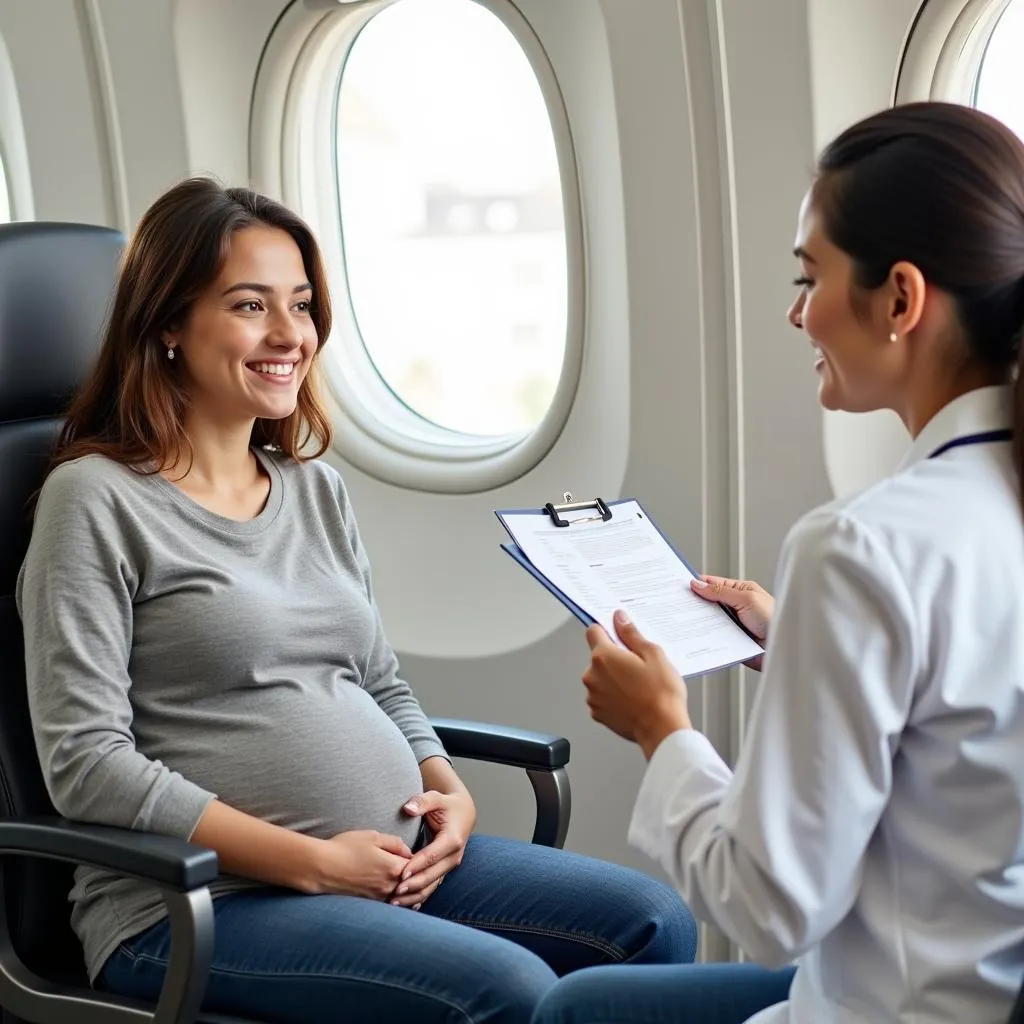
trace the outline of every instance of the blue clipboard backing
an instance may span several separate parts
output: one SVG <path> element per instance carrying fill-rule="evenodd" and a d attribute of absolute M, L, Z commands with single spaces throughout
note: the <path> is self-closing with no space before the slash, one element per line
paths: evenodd
<path fill-rule="evenodd" d="M 551 593 L 561 601 L 572 614 L 587 626 L 595 624 L 596 620 L 577 605 L 563 592 L 552 584 L 529 560 L 516 543 L 514 535 L 502 516 L 509 515 L 534 515 L 545 516 L 549 513 L 543 508 L 515 508 L 495 510 L 495 514 L 511 538 L 512 543 L 499 546 L 527 571 Z M 606 502 L 611 507 L 631 502 L 635 502 L 640 510 L 671 550 L 693 576 L 701 576 L 690 564 L 682 553 L 638 499 L 625 497 Z M 749 630 L 743 624 L 734 610 L 719 602 L 719 605 L 748 638 L 759 644 L 762 642 Z"/>
<path fill-rule="evenodd" d="M 514 543 L 500 545 L 503 550 L 528 572 L 551 593 L 563 603 L 570 612 L 586 626 L 594 625 L 596 620 L 585 612 L 562 591 L 558 588 L 532 564 L 522 551 Z"/>

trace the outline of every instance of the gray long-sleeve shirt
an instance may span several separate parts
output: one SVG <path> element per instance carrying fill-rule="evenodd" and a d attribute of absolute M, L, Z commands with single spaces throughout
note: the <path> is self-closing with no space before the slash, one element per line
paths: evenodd
<path fill-rule="evenodd" d="M 61 466 L 48 477 L 40 495 L 31 542 L 18 582 L 17 599 L 25 630 L 29 698 L 36 744 L 48 790 L 58 812 L 70 818 L 189 838 L 212 798 L 277 825 L 322 838 L 353 829 L 378 829 L 414 843 L 419 821 L 402 814 L 401 804 L 423 788 L 417 763 L 445 752 L 407 684 L 397 674 L 397 660 L 385 638 L 371 588 L 369 566 L 341 478 L 324 462 L 303 463 L 258 451 L 272 483 L 267 504 L 255 520 L 240 522 L 210 512 L 159 475 L 145 477 L 102 456 L 89 456 Z M 119 943 L 159 921 L 166 912 L 156 889 L 106 871 L 77 868 L 72 919 L 93 979 Z M 259 883 L 223 875 L 211 889 L 214 896 Z"/>

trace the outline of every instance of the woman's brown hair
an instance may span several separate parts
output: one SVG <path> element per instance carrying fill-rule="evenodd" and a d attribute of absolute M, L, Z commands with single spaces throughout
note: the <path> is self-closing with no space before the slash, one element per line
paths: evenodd
<path fill-rule="evenodd" d="M 1024 330 L 1024 143 L 997 119 L 969 107 L 939 102 L 921 102 L 891 108 L 857 123 L 837 137 L 820 155 L 813 199 L 829 239 L 853 260 L 856 286 L 861 292 L 881 287 L 896 261 L 914 263 L 927 281 L 954 297 L 969 362 L 1010 376 L 1017 367 L 1014 425 L 1015 461 L 1024 494 L 1024 396 L 1021 389 L 1021 341 Z"/>
<path fill-rule="evenodd" d="M 318 337 L 318 350 L 298 393 L 297 410 L 281 420 L 256 419 L 251 443 L 275 446 L 292 459 L 316 458 L 328 449 L 331 439 L 330 421 L 316 393 L 317 358 L 331 328 L 331 312 L 327 281 L 319 248 L 308 226 L 282 204 L 246 188 L 224 188 L 211 179 L 199 177 L 183 181 L 159 197 L 142 217 L 123 255 L 111 311 L 96 365 L 72 403 L 54 453 L 53 466 L 89 454 L 100 454 L 144 472 L 156 472 L 192 455 L 184 425 L 189 401 L 178 363 L 167 359 L 162 335 L 179 328 L 187 319 L 195 301 L 219 274 L 236 231 L 260 224 L 288 232 L 299 248 L 312 290 L 311 315 Z"/>

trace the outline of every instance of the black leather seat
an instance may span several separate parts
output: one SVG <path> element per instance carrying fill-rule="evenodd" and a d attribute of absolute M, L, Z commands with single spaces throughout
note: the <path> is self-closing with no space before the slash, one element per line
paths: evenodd
<path fill-rule="evenodd" d="M 204 990 L 213 933 L 211 905 L 205 886 L 217 876 L 217 857 L 212 851 L 178 840 L 112 828 L 76 824 L 57 817 L 47 794 L 34 748 L 27 705 L 22 632 L 14 601 L 15 580 L 30 536 L 29 499 L 41 484 L 63 410 L 95 356 L 125 238 L 115 230 L 81 225 L 26 223 L 0 226 L 0 651 L 0 951 L 0 1016 L 3 1024 L 108 1024 L 134 1022 L 228 1024 L 228 1018 L 196 1014 Z M 85 976 L 81 949 L 69 926 L 71 872 L 75 863 L 100 865 L 147 880 L 161 889 L 172 913 L 172 961 L 159 1007 L 92 992 Z M 520 767 L 528 771 L 538 803 L 534 842 L 561 847 L 569 820 L 568 741 L 560 737 L 476 723 L 437 719 L 433 722 L 450 754 Z"/>

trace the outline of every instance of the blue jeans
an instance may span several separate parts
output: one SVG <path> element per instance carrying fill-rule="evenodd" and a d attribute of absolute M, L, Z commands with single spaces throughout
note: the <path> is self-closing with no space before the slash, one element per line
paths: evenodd
<path fill-rule="evenodd" d="M 203 1009 L 274 1024 L 323 1024 L 328 1021 L 433 1024 L 527 1024 L 539 1000 L 564 973 L 604 964 L 682 964 L 693 960 L 698 936 L 694 920 L 673 889 L 640 872 L 574 854 L 503 838 L 473 835 L 461 863 L 417 912 L 368 899 L 331 895 L 309 896 L 274 887 L 226 895 L 214 901 L 216 941 Z M 112 992 L 155 1000 L 164 977 L 169 951 L 169 923 L 165 920 L 120 946 L 103 967 L 102 982 Z"/>
<path fill-rule="evenodd" d="M 680 967 L 656 966 L 627 968 L 603 967 L 582 971 L 560 981 L 542 998 L 533 1018 L 533 1024 L 742 1024 L 759 1011 L 787 999 L 795 968 L 772 971 L 750 964 L 715 963 Z"/>

